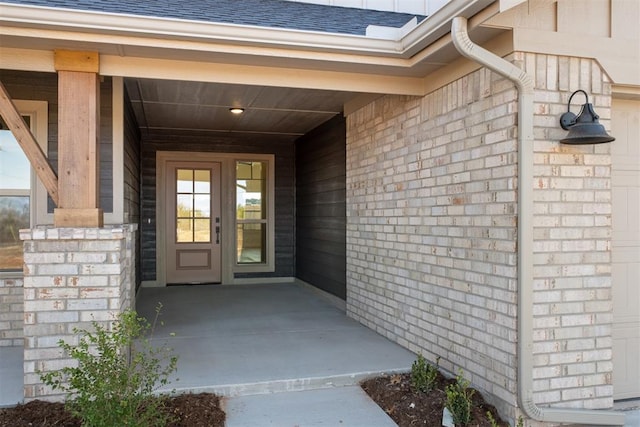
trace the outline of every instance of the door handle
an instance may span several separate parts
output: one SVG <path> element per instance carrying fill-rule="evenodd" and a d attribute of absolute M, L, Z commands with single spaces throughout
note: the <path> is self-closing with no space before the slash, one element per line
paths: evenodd
<path fill-rule="evenodd" d="M 220 242 L 220 226 L 216 226 L 215 228 L 216 236 L 216 244 L 219 244 Z"/>

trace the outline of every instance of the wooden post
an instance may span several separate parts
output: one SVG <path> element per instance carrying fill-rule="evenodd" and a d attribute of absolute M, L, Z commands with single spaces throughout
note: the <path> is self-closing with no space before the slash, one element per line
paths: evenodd
<path fill-rule="evenodd" d="M 103 213 L 99 206 L 99 123 L 100 109 L 99 86 L 99 63 L 98 54 L 91 52 L 55 51 L 55 67 L 58 72 L 58 179 L 59 204 L 54 213 L 54 223 L 56 227 L 103 227 Z"/>

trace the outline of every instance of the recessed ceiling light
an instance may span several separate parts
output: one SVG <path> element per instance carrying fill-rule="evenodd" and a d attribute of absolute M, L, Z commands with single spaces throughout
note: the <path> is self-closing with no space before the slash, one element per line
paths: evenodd
<path fill-rule="evenodd" d="M 244 108 L 236 107 L 234 107 L 229 109 L 229 111 L 233 114 L 234 114 L 238 115 L 243 113 L 244 112 Z"/>

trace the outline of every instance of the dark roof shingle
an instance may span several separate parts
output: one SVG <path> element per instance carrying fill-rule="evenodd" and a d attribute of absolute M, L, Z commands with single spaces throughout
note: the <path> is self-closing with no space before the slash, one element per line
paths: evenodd
<path fill-rule="evenodd" d="M 124 1 L 102 0 L 1 0 L 7 3 L 89 11 L 202 21 L 300 30 L 359 35 L 364 35 L 368 25 L 375 25 L 400 28 L 416 15 L 420 22 L 425 16 L 400 13 L 292 2 L 283 0 L 198 0 L 179 2 L 167 0 L 146 0 Z"/>

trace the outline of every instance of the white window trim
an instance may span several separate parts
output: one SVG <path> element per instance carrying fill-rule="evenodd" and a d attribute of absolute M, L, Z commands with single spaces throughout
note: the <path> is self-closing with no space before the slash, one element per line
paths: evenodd
<path fill-rule="evenodd" d="M 221 263 L 223 284 L 235 284 L 243 280 L 234 278 L 234 273 L 250 273 L 275 272 L 275 154 L 264 154 L 185 152 L 157 151 L 156 156 L 156 215 L 154 219 L 145 217 L 141 220 L 148 223 L 155 220 L 156 228 L 156 281 L 146 285 L 151 286 L 166 286 L 165 257 L 166 234 L 164 228 L 166 218 L 164 209 L 158 208 L 166 205 L 165 194 L 163 186 L 167 171 L 167 163 L 171 161 L 188 161 L 219 162 L 221 166 L 221 221 L 222 231 L 221 242 L 224 248 L 234 248 L 230 250 L 223 250 Z M 267 240 L 266 263 L 255 265 L 244 265 L 236 263 L 236 217 L 235 168 L 237 160 L 252 161 L 262 161 L 267 163 L 267 177 L 268 181 L 267 198 Z"/>

